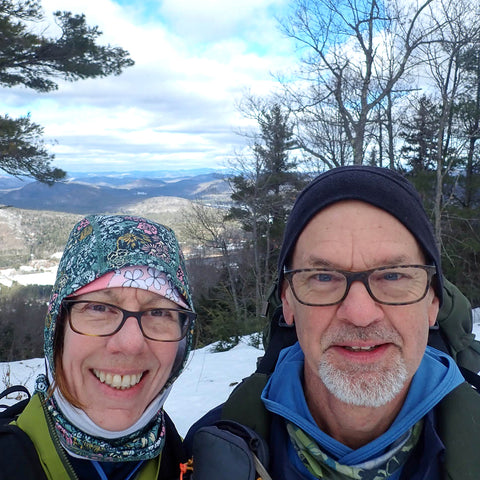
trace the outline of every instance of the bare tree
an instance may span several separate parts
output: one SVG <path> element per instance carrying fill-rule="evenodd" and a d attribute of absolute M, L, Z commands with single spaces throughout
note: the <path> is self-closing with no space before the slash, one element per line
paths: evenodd
<path fill-rule="evenodd" d="M 235 261 L 232 257 L 233 252 L 242 245 L 242 240 L 239 226 L 225 218 L 226 211 L 220 208 L 210 206 L 198 201 L 192 203 L 191 208 L 183 211 L 184 223 L 182 228 L 184 236 L 189 239 L 200 245 L 201 249 L 206 250 L 202 256 L 205 257 L 217 257 L 220 255 L 223 267 L 226 271 L 228 276 L 229 289 L 232 299 L 234 313 L 237 323 L 241 321 L 243 317 L 242 309 L 239 300 L 238 289 L 239 287 L 236 274 Z"/>
<path fill-rule="evenodd" d="M 353 164 L 361 164 L 369 141 L 369 125 L 374 123 L 377 108 L 388 96 L 410 68 L 415 67 L 413 53 L 422 45 L 429 42 L 433 33 L 440 27 L 431 20 L 430 6 L 434 0 L 424 0 L 418 4 L 389 0 L 382 2 L 375 0 L 361 0 L 354 2 L 347 0 L 294 0 L 293 13 L 281 22 L 284 32 L 297 43 L 302 52 L 300 80 L 295 86 L 287 82 L 285 87 L 292 103 L 301 116 L 314 117 L 316 112 L 321 115 L 324 104 L 335 105 L 343 134 L 350 145 Z M 321 156 L 322 152 L 309 152 Z"/>
<path fill-rule="evenodd" d="M 442 227 L 441 229 L 443 189 L 444 178 L 450 171 L 454 162 L 458 160 L 463 154 L 468 141 L 465 136 L 455 131 L 455 108 L 457 99 L 461 97 L 465 88 L 468 87 L 462 62 L 465 51 L 470 48 L 472 44 L 480 42 L 480 23 L 478 22 L 480 10 L 477 2 L 473 0 L 464 0 L 454 1 L 447 0 L 440 2 L 439 8 L 436 12 L 436 17 L 439 27 L 437 41 L 423 46 L 422 51 L 433 82 L 430 88 L 435 94 L 438 99 L 441 111 L 437 137 L 436 182 L 434 209 L 434 223 L 436 240 L 441 247 Z"/>

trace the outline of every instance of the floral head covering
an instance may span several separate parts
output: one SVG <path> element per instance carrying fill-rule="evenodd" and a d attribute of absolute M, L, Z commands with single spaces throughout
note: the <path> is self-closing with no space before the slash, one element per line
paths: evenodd
<path fill-rule="evenodd" d="M 173 231 L 167 227 L 141 217 L 117 215 L 93 215 L 86 217 L 76 224 L 71 232 L 58 268 L 56 281 L 54 285 L 47 313 L 44 334 L 44 349 L 50 372 L 55 376 L 54 353 L 54 337 L 57 320 L 63 299 L 110 272 L 129 271 L 125 267 L 137 266 L 160 274 L 171 285 L 171 290 L 180 294 L 182 301 L 189 309 L 194 310 L 182 252 Z M 193 324 L 185 339 L 180 342 L 175 363 L 169 380 L 165 386 L 164 391 L 171 384 L 182 370 L 191 349 L 194 325 Z M 132 281 L 128 286 L 137 287 Z"/>

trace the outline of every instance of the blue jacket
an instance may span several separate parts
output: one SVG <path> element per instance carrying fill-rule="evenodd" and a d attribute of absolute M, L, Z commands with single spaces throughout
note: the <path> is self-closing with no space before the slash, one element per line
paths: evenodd
<path fill-rule="evenodd" d="M 480 456 L 478 452 L 480 437 L 480 396 L 463 379 L 451 357 L 428 347 L 424 358 L 413 380 L 403 407 L 390 429 L 380 437 L 357 450 L 352 450 L 322 432 L 316 425 L 307 407 L 301 383 L 303 368 L 303 353 L 297 344 L 282 351 L 274 373 L 269 377 L 256 374 L 246 379 L 232 394 L 223 407 L 210 412 L 191 429 L 186 438 L 185 444 L 191 452 L 195 432 L 202 426 L 214 423 L 220 416 L 238 421 L 262 433 L 267 440 L 270 458 L 268 470 L 274 480 L 310 480 L 314 478 L 303 465 L 290 441 L 285 426 L 285 419 L 290 420 L 315 439 L 322 449 L 342 463 L 353 465 L 378 456 L 400 436 L 420 419 L 424 418 L 424 429 L 418 445 L 404 467 L 395 479 L 408 480 L 478 480 L 480 476 Z M 216 450 L 216 455 L 224 456 L 221 463 L 232 462 L 230 447 Z M 197 459 L 207 447 L 197 446 Z M 194 469 L 194 480 L 203 480 L 209 477 L 197 476 Z M 216 479 L 220 480 L 219 471 L 213 466 Z M 229 477 L 229 480 L 242 479 L 247 477 Z M 263 403 L 261 407 L 258 402 L 260 395 Z M 264 423 L 269 430 L 265 430 Z"/>
<path fill-rule="evenodd" d="M 319 429 L 310 413 L 304 395 L 302 383 L 304 360 L 304 355 L 298 343 L 281 351 L 277 365 L 262 394 L 262 399 L 267 409 L 275 415 L 292 422 L 313 438 L 323 450 L 336 460 L 345 465 L 353 465 L 365 462 L 379 456 L 393 443 L 405 433 L 416 423 L 431 411 L 436 404 L 464 380 L 453 360 L 448 356 L 428 346 L 421 363 L 413 379 L 406 399 L 402 409 L 391 426 L 384 434 L 357 450 L 353 450 L 337 441 Z M 288 458 L 298 471 L 307 473 L 290 443 L 278 440 L 283 436 L 281 430 L 285 431 L 281 421 L 274 421 L 270 443 L 272 460 L 272 466 L 276 465 L 279 459 Z M 309 479 L 314 477 L 310 475 L 303 478 Z M 435 419 L 431 419 L 432 427 Z"/>

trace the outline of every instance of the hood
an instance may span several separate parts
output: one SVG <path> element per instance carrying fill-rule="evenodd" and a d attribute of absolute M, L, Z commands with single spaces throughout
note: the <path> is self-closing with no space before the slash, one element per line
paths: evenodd
<path fill-rule="evenodd" d="M 58 267 L 56 281 L 53 288 L 49 303 L 44 332 L 44 351 L 49 370 L 55 379 L 54 350 L 54 339 L 57 321 L 63 299 L 71 295 L 76 291 L 107 273 L 129 266 L 139 266 L 152 267 L 165 274 L 168 280 L 177 290 L 190 309 L 194 310 L 182 252 L 173 231 L 167 227 L 142 217 L 115 215 L 92 215 L 86 217 L 76 224 L 71 232 Z M 184 367 L 192 346 L 194 327 L 193 324 L 187 335 L 179 344 L 176 360 L 170 377 L 163 390 L 170 386 Z"/>

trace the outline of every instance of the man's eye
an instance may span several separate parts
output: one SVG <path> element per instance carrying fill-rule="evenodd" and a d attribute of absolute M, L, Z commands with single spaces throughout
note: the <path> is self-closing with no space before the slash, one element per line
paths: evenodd
<path fill-rule="evenodd" d="M 321 282 L 330 282 L 333 280 L 333 276 L 331 274 L 325 273 L 318 273 L 320 274 L 315 274 L 313 278 L 314 278 L 314 280 Z"/>
<path fill-rule="evenodd" d="M 392 281 L 397 281 L 402 279 L 403 277 L 403 275 L 398 272 L 384 272 L 382 275 L 381 279 L 383 280 Z"/>

